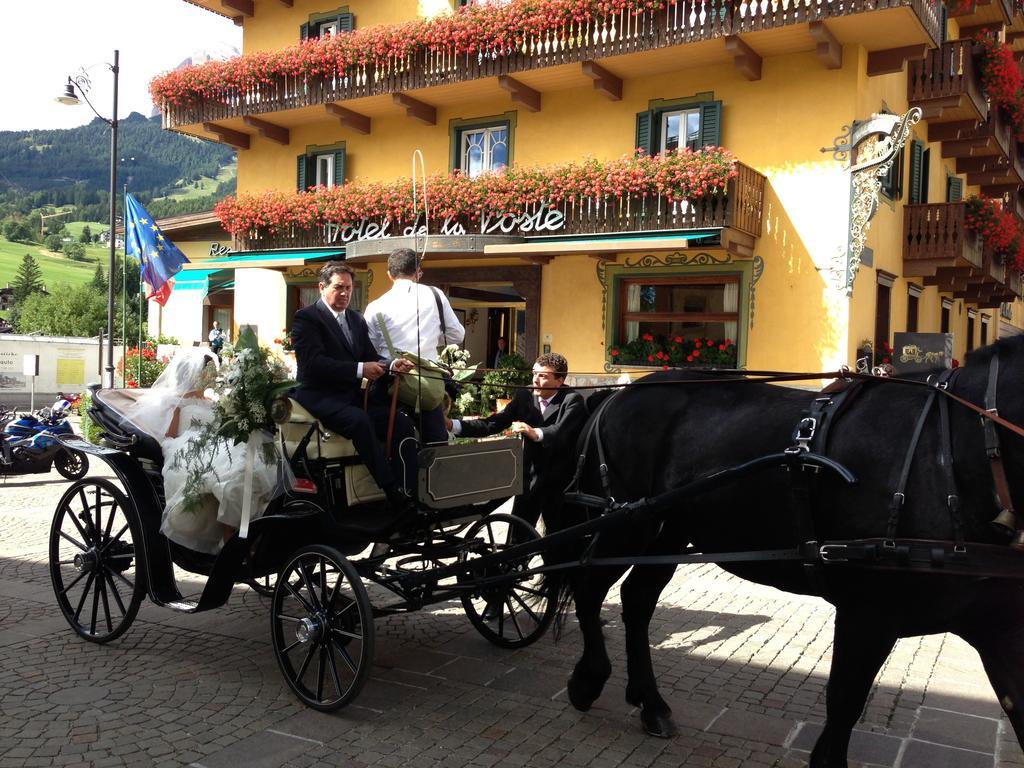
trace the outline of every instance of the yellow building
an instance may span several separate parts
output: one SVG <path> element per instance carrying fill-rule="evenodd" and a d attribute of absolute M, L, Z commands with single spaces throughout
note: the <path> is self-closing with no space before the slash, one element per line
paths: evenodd
<path fill-rule="evenodd" d="M 345 258 L 359 267 L 360 305 L 387 289 L 383 261 L 398 244 L 426 248 L 425 281 L 444 287 L 467 322 L 467 344 L 476 360 L 492 360 L 499 335 L 529 360 L 545 347 L 566 353 L 574 372 L 608 372 L 627 364 L 712 360 L 759 369 L 825 370 L 853 364 L 864 341 L 878 349 L 899 331 L 952 332 L 954 357 L 1023 326 L 1020 274 L 982 242 L 968 217 L 968 197 L 988 196 L 1021 217 L 1024 172 L 1017 143 L 995 96 L 984 94 L 982 53 L 969 38 L 982 33 L 1013 46 L 1024 34 L 1024 18 L 1009 0 L 957 3 L 954 18 L 928 0 L 686 0 L 663 2 L 566 0 L 493 2 L 462 8 L 460 0 L 352 0 L 338 8 L 323 0 L 190 0 L 243 26 L 242 57 L 167 75 L 153 84 L 166 128 L 237 147 L 239 199 L 226 217 L 235 251 L 194 265 L 192 283 L 229 304 L 232 325 L 254 324 L 265 341 L 280 335 L 296 308 L 316 299 L 316 269 L 327 258 Z M 684 200 L 636 176 L 636 148 L 662 159 L 696 149 L 681 175 L 702 193 Z M 430 175 L 438 211 L 454 205 L 452 216 L 382 213 L 381 200 Z M 494 189 L 486 173 L 505 166 L 521 174 L 525 189 L 543 176 L 544 200 L 515 200 Z M 194 298 L 167 307 L 161 322 L 185 340 L 213 316 L 196 319 Z M 736 161 L 723 188 L 701 186 L 704 171 L 722 160 L 708 146 L 725 148 Z M 602 180 L 598 191 L 587 180 L 587 166 Z M 458 170 L 458 184 L 437 179 Z"/>

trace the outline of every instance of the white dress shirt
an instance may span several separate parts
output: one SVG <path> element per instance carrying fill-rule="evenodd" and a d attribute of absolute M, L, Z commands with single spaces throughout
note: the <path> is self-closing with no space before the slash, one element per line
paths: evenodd
<path fill-rule="evenodd" d="M 399 277 L 388 292 L 368 304 L 365 314 L 371 341 L 379 354 L 385 357 L 392 357 L 377 321 L 377 315 L 381 314 L 396 351 L 412 352 L 426 359 L 437 360 L 437 346 L 461 343 L 465 336 L 465 329 L 455 314 L 446 296 L 440 295 L 446 330 L 445 339 L 441 339 L 441 327 L 435 295 L 429 286 Z"/>

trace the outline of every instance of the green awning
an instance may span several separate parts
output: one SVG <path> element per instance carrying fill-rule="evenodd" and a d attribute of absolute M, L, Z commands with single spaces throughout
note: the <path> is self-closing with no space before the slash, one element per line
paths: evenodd
<path fill-rule="evenodd" d="M 290 249 L 236 252 L 194 263 L 196 269 L 205 269 L 270 268 L 288 266 L 300 266 L 306 263 L 344 257 L 345 251 L 344 247 L 326 249 Z"/>
<path fill-rule="evenodd" d="M 208 292 L 210 279 L 211 275 L 215 274 L 219 270 L 213 269 L 202 269 L 200 270 L 183 270 L 175 276 L 173 289 L 177 291 L 202 291 L 204 294 Z"/>

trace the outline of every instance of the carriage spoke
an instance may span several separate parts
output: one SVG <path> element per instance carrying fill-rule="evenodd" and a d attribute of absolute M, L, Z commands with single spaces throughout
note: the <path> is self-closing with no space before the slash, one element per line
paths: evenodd
<path fill-rule="evenodd" d="M 101 577 L 98 581 L 99 586 L 102 590 L 101 595 L 103 605 L 104 617 L 108 633 L 113 632 L 113 626 L 111 622 L 111 618 L 106 586 L 106 579 Z"/>
<path fill-rule="evenodd" d="M 286 620 L 298 623 L 302 620 L 301 618 L 283 614 L 278 614 L 278 620 Z"/>
<path fill-rule="evenodd" d="M 318 646 L 320 651 L 319 655 L 317 673 L 317 684 L 316 697 L 318 701 L 323 701 L 323 692 L 325 672 L 325 666 L 326 648 L 323 644 Z"/>
<path fill-rule="evenodd" d="M 74 545 L 83 551 L 88 551 L 88 547 L 84 545 L 78 541 L 68 534 L 61 530 L 59 533 L 60 536 Z"/>
<path fill-rule="evenodd" d="M 303 642 L 300 640 L 296 640 L 281 650 L 281 654 L 287 654 L 292 649 L 301 644 Z"/>
<path fill-rule="evenodd" d="M 90 625 L 90 634 L 95 635 L 100 593 L 100 587 L 101 583 L 99 579 L 94 581 L 93 592 L 93 602 Z"/>
<path fill-rule="evenodd" d="M 504 601 L 507 605 L 509 609 L 509 617 L 516 632 L 521 640 L 525 637 L 523 632 L 519 625 L 514 608 L 507 595 Z"/>
<path fill-rule="evenodd" d="M 308 650 L 307 654 L 298 672 L 295 676 L 295 680 L 301 683 L 301 682 L 316 650 L 316 645 L 311 645 Z"/>
<path fill-rule="evenodd" d="M 343 695 L 345 689 L 342 684 L 330 643 L 325 643 L 324 647 L 326 651 L 326 655 L 338 696 Z"/>
<path fill-rule="evenodd" d="M 516 589 L 539 598 L 543 598 L 547 596 L 545 592 L 539 589 L 525 586 L 520 584 L 515 587 Z"/>
<path fill-rule="evenodd" d="M 107 522 L 104 532 L 104 539 L 109 539 L 110 533 L 112 529 L 114 520 L 116 516 L 117 506 L 116 504 L 112 504 L 112 508 L 109 516 Z M 127 525 L 124 527 L 127 528 Z"/>
<path fill-rule="evenodd" d="M 109 572 L 105 572 L 104 575 L 109 585 L 109 587 L 116 603 L 123 617 L 127 613 L 120 595 Z"/>
<path fill-rule="evenodd" d="M 89 593 L 90 586 L 91 586 L 94 579 L 94 573 L 90 572 L 74 615 L 75 622 L 77 623 L 86 599 Z"/>
<path fill-rule="evenodd" d="M 118 541 L 125 532 L 129 527 L 128 523 L 126 522 L 119 532 L 112 538 L 108 539 L 104 544 L 101 551 L 104 551 L 111 546 L 114 542 Z"/>
<path fill-rule="evenodd" d="M 89 537 L 85 529 L 79 521 L 75 513 L 71 511 L 70 507 L 68 507 L 66 512 L 65 517 L 70 519 L 84 540 L 88 541 Z"/>
<path fill-rule="evenodd" d="M 319 559 L 320 573 L 319 572 L 320 590 L 319 598 L 321 606 L 326 606 L 328 601 L 327 598 L 327 573 L 326 560 L 322 555 Z"/>
<path fill-rule="evenodd" d="M 71 583 L 67 585 L 62 589 L 60 594 L 62 597 L 67 595 L 67 592 L 79 582 L 83 578 L 87 575 L 85 571 L 81 571 L 78 575 Z"/>
<path fill-rule="evenodd" d="M 335 645 L 338 652 L 341 657 L 350 669 L 353 674 L 357 674 L 358 667 L 346 648 L 335 640 Z"/>
<path fill-rule="evenodd" d="M 134 590 L 135 586 L 135 583 L 131 581 L 126 577 L 118 570 L 111 571 L 112 575 L 116 576 L 122 580 L 128 588 Z"/>
<path fill-rule="evenodd" d="M 340 570 L 339 570 L 335 584 L 326 607 L 329 614 L 333 612 L 337 597 L 340 592 L 344 575 Z"/>
<path fill-rule="evenodd" d="M 314 607 L 312 612 L 319 612 L 322 608 L 316 595 L 314 586 L 305 563 L 300 558 L 298 565 L 304 585 Z"/>
<path fill-rule="evenodd" d="M 94 523 L 97 540 L 102 530 L 101 521 L 101 512 L 102 506 L 100 496 L 100 487 L 96 485 L 95 492 L 95 519 Z"/>
<path fill-rule="evenodd" d="M 518 594 L 514 587 L 510 592 L 510 597 L 515 599 L 516 601 L 535 623 L 540 623 L 540 619 L 532 609 Z"/>
<path fill-rule="evenodd" d="M 331 632 L 353 640 L 361 641 L 363 639 L 363 635 L 360 633 L 356 633 L 348 631 L 343 629 L 337 628 L 331 628 Z"/>
<path fill-rule="evenodd" d="M 284 586 L 293 597 L 300 602 L 304 609 L 311 613 L 315 613 L 314 608 L 298 593 L 289 580 L 284 580 Z"/>

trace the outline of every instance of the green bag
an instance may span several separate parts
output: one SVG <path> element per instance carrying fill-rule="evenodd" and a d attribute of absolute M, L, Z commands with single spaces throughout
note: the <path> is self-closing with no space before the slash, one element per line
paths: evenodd
<path fill-rule="evenodd" d="M 398 398 L 400 402 L 413 408 L 417 412 L 434 410 L 443 403 L 445 392 L 444 382 L 445 368 L 438 363 L 408 352 L 396 353 L 382 315 L 377 313 L 376 321 L 393 359 L 399 354 L 417 366 L 411 371 L 396 377 L 399 386 Z"/>

